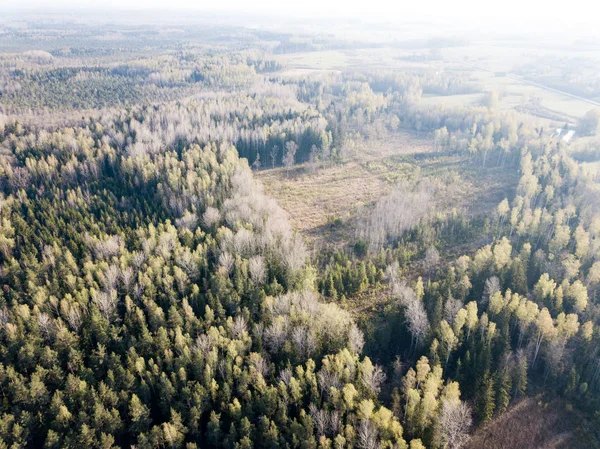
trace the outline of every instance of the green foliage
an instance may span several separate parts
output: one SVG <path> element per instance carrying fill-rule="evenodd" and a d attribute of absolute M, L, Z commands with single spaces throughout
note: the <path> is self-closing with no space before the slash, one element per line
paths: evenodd
<path fill-rule="evenodd" d="M 367 399 L 372 406 L 372 416 L 364 417 L 382 446 L 405 447 L 399 421 L 375 401 L 385 375 L 378 366 L 358 356 L 364 340 L 348 314 L 332 304 L 322 304 L 310 289 L 314 276 L 303 244 L 291 230 L 281 210 L 254 184 L 249 169 L 231 146 L 169 140 L 164 130 L 144 128 L 148 120 L 168 126 L 170 114 L 186 115 L 194 105 L 179 109 L 134 110 L 118 119 L 108 118 L 75 129 L 63 128 L 51 133 L 24 129 L 9 138 L 13 160 L 0 163 L 2 186 L 3 288 L 0 292 L 0 342 L 1 440 L 14 447 L 189 447 L 239 448 L 315 447 L 318 438 L 334 438 L 356 446 L 358 437 L 352 428 Z M 377 280 L 373 266 L 362 262 L 353 266 L 351 278 L 358 290 Z M 127 136 L 130 146 L 110 145 L 110 136 L 138 127 Z M 162 145 L 149 151 L 148 131 Z"/>
<path fill-rule="evenodd" d="M 364 260 L 359 260 L 352 258 L 343 251 L 337 251 L 327 259 L 327 263 L 325 273 L 320 277 L 318 288 L 324 295 L 332 299 L 336 299 L 342 296 L 349 296 L 358 294 L 365 291 L 368 287 L 379 284 L 383 279 L 383 274 L 382 269 L 376 266 L 377 262 L 370 259 Z"/>
<path fill-rule="evenodd" d="M 0 61 L 0 94 L 3 112 L 72 111 L 65 123 L 35 127 L 35 116 L 22 123 L 0 116 L 0 430 L 1 447 L 193 447 L 249 449 L 375 447 L 403 449 L 408 435 L 412 449 L 449 445 L 451 429 L 465 436 L 471 423 L 470 403 L 480 424 L 507 410 L 511 401 L 541 388 L 562 394 L 591 416 L 600 410 L 599 340 L 600 222 L 597 188 L 550 133 L 534 128 L 513 112 L 503 112 L 492 93 L 483 108 L 443 108 L 418 102 L 421 93 L 452 94 L 478 91 L 477 86 L 460 74 L 440 73 L 357 72 L 284 79 L 272 74 L 282 67 L 261 51 L 240 51 L 238 40 L 217 49 L 182 48 L 155 38 L 169 50 L 154 58 L 126 55 L 117 64 L 101 59 L 117 52 L 100 46 L 7 56 Z M 398 187 L 375 205 L 376 214 L 355 244 L 337 251 L 319 250 L 311 267 L 306 249 L 280 210 L 253 181 L 245 159 L 256 168 L 309 163 L 311 169 L 325 163 L 341 163 L 372 137 L 395 133 L 402 128 L 433 133 L 435 152 L 454 155 L 474 167 L 519 167 L 520 181 L 484 216 L 469 217 L 456 209 L 445 215 L 431 214 L 432 192 L 425 184 Z M 326 38 L 294 40 L 279 36 L 278 53 L 341 45 Z M 378 296 L 359 320 L 367 341 L 345 307 L 368 292 Z M 590 111 L 580 122 L 578 133 L 597 133 L 598 111 Z M 85 52 L 99 58 L 93 66 L 78 66 Z M 474 250 L 452 261 L 458 247 Z M 418 181 L 419 173 L 395 174 Z M 364 344 L 370 358 L 359 356 Z M 322 303 L 314 289 L 331 302 Z"/>
<path fill-rule="evenodd" d="M 495 394 L 491 374 L 487 373 L 484 376 L 478 389 L 478 393 L 477 416 L 480 422 L 484 424 L 491 420 L 495 411 Z"/>

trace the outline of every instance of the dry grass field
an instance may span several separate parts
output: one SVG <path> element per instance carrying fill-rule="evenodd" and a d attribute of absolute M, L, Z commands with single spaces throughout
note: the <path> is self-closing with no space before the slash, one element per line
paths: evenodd
<path fill-rule="evenodd" d="M 513 406 L 506 412 L 475 432 L 465 449 L 583 449 L 595 447 L 593 442 L 590 442 L 586 436 L 589 424 L 580 415 L 573 411 L 564 402 L 557 400 L 547 403 L 531 398 L 522 401 Z"/>
<path fill-rule="evenodd" d="M 346 163 L 329 165 L 312 168 L 307 164 L 298 166 L 288 173 L 285 168 L 268 169 L 260 171 L 256 175 L 264 185 L 266 193 L 276 199 L 288 213 L 293 227 L 303 233 L 307 240 L 317 245 L 323 244 L 341 247 L 353 237 L 356 221 L 380 198 L 391 190 L 398 181 L 422 179 L 438 185 L 435 203 L 437 212 L 447 212 L 456 209 L 471 216 L 491 212 L 516 183 L 518 176 L 516 170 L 506 170 L 499 168 L 484 168 L 471 164 L 462 158 L 439 154 L 434 151 L 432 137 L 411 133 L 402 133 L 383 140 L 362 142 Z"/>

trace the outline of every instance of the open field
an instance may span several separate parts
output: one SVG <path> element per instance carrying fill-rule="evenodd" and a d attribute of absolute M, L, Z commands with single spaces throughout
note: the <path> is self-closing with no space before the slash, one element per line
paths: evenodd
<path fill-rule="evenodd" d="M 584 171 L 588 174 L 593 177 L 597 177 L 600 176 L 600 161 L 596 161 L 592 162 L 584 162 L 580 163 L 581 166 Z"/>
<path fill-rule="evenodd" d="M 429 71 L 442 72 L 451 70 L 466 73 L 482 87 L 482 92 L 474 94 L 441 96 L 435 95 L 425 95 L 422 100 L 425 104 L 441 104 L 449 106 L 467 106 L 477 104 L 484 92 L 497 91 L 500 95 L 500 107 L 504 109 L 515 109 L 525 114 L 558 121 L 568 121 L 574 123 L 595 105 L 584 99 L 522 79 L 513 76 L 513 72 L 523 63 L 549 54 L 544 47 L 521 48 L 508 42 L 504 45 L 491 45 L 484 43 L 478 43 L 441 49 L 436 57 L 430 58 L 431 48 L 403 48 L 385 47 L 307 52 L 278 55 L 277 60 L 287 68 L 281 74 L 285 76 L 305 75 L 309 72 L 372 69 L 407 71 Z M 565 55 L 571 57 L 597 58 L 591 51 L 572 52 L 565 50 Z"/>
<path fill-rule="evenodd" d="M 459 156 L 442 155 L 434 152 L 432 138 L 423 135 L 404 133 L 381 141 L 366 141 L 360 144 L 360 150 L 344 164 L 322 166 L 313 172 L 307 164 L 298 167 L 289 173 L 283 168 L 263 170 L 256 174 L 264 185 L 267 194 L 275 198 L 288 213 L 293 226 L 307 237 L 309 241 L 317 244 L 342 245 L 354 236 L 356 222 L 374 202 L 391 191 L 392 187 L 399 181 L 422 179 L 439 185 L 435 201 L 438 212 L 447 212 L 456 209 L 472 216 L 491 212 L 516 183 L 518 176 L 517 171 L 475 166 Z"/>
<path fill-rule="evenodd" d="M 332 70 L 346 68 L 348 64 L 349 55 L 345 51 L 329 50 L 328 51 L 316 52 L 291 53 L 279 56 L 277 60 L 292 68 L 299 70 L 307 69 L 312 70 Z"/>
<path fill-rule="evenodd" d="M 374 168 L 389 158 L 401 154 L 426 153 L 433 150 L 433 143 L 428 139 L 402 134 L 384 142 L 365 142 L 359 151 L 360 157 L 354 157 L 347 163 L 320 167 L 313 173 L 308 165 L 298 166 L 289 176 L 284 168 L 260 171 L 257 175 L 264 185 L 267 194 L 275 198 L 288 213 L 293 227 L 300 231 L 310 240 L 332 241 L 339 242 L 353 232 L 352 226 L 360 209 L 372 203 L 390 191 L 392 186 L 386 175 L 397 176 L 396 167 Z M 343 222 L 342 226 L 331 226 L 330 223 L 338 218 Z"/>
<path fill-rule="evenodd" d="M 567 93 L 563 93 L 536 85 L 530 83 L 525 80 L 516 79 L 510 76 L 497 76 L 490 72 L 480 70 L 477 68 L 473 67 L 473 76 L 484 86 L 486 91 L 490 91 L 495 90 L 501 94 L 501 107 L 508 109 L 513 108 L 519 105 L 533 103 L 547 109 L 555 114 L 562 115 L 572 120 L 575 120 L 581 117 L 589 110 L 594 107 L 594 105 L 582 99 L 575 98 Z M 496 69 L 497 73 L 502 70 Z M 543 114 L 542 117 L 546 118 Z"/>
<path fill-rule="evenodd" d="M 294 69 L 298 70 L 305 69 L 331 70 L 332 69 L 361 69 L 367 67 L 370 69 L 400 69 L 405 70 L 430 68 L 431 64 L 426 61 L 416 62 L 403 59 L 411 55 L 415 51 L 388 47 L 383 47 L 379 48 L 368 48 L 354 49 L 332 50 L 309 52 L 303 52 L 278 55 L 275 58 L 290 69 Z M 422 51 L 428 52 L 427 48 Z"/>

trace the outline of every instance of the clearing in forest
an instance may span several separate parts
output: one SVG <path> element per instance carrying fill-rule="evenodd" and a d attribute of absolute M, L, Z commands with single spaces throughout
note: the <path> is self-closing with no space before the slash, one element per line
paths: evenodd
<path fill-rule="evenodd" d="M 589 423 L 579 414 L 571 410 L 569 406 L 562 401 L 556 400 L 549 403 L 540 401 L 533 398 L 528 398 L 517 403 L 506 412 L 475 432 L 465 449 L 478 449 L 482 448 L 491 449 L 574 449 L 596 447 L 594 442 L 589 440 L 588 429 Z"/>
<path fill-rule="evenodd" d="M 354 239 L 356 222 L 379 199 L 390 192 L 397 183 L 404 180 L 414 181 L 420 179 L 437 183 L 439 187 L 435 197 L 435 209 L 440 212 L 449 212 L 455 209 L 470 216 L 491 213 L 508 192 L 512 191 L 518 180 L 517 170 L 492 167 L 493 161 L 485 168 L 471 163 L 464 158 L 435 152 L 433 139 L 425 135 L 405 132 L 380 140 L 362 142 L 349 154 L 345 163 L 323 165 L 313 168 L 309 164 L 299 165 L 288 171 L 284 167 L 259 171 L 256 175 L 264 185 L 266 193 L 277 200 L 288 213 L 292 225 L 316 246 L 342 246 Z"/>

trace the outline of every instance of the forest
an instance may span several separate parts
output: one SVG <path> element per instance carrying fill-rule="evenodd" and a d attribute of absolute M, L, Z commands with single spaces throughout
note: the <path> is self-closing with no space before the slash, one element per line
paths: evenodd
<path fill-rule="evenodd" d="M 596 107 L 599 59 L 541 53 L 524 63 L 511 60 L 510 77 L 489 74 L 494 59 L 458 63 L 453 55 L 472 44 L 455 36 L 373 42 L 324 32 L 314 34 L 218 23 L 137 23 L 8 16 L 0 24 L 0 449 L 37 448 L 383 449 L 600 448 L 600 108 Z M 586 69 L 576 77 L 570 64 L 575 61 Z"/>

